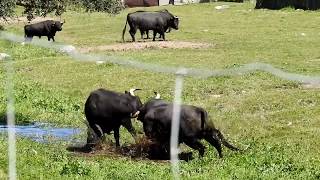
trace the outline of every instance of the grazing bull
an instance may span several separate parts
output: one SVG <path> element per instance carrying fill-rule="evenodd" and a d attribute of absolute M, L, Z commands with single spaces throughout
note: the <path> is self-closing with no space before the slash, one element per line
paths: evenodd
<path fill-rule="evenodd" d="M 199 151 L 199 155 L 202 157 L 205 151 L 205 146 L 203 146 L 199 140 L 204 139 L 207 141 L 217 149 L 219 157 L 223 157 L 221 143 L 232 150 L 239 150 L 238 148 L 232 145 L 227 141 L 219 130 L 214 127 L 214 125 L 208 122 L 208 116 L 206 111 L 202 108 L 194 106 L 188 105 L 181 105 L 180 123 L 179 136 L 179 144 L 184 143 L 190 147 L 194 149 Z M 157 95 L 157 98 L 150 100 L 144 104 L 140 111 L 138 118 L 143 124 L 144 131 L 147 137 L 153 139 L 162 144 L 166 152 L 170 151 L 169 143 L 170 145 L 171 126 L 173 110 L 173 104 L 161 100 L 159 95 Z"/>
<path fill-rule="evenodd" d="M 49 42 L 51 38 L 52 39 L 54 43 L 55 40 L 54 37 L 57 31 L 61 31 L 62 29 L 62 25 L 63 25 L 65 21 L 64 22 L 49 20 L 45 20 L 47 21 L 39 22 L 34 24 L 26 25 L 24 27 L 25 37 L 25 41 L 31 41 L 33 37 L 34 36 L 38 36 L 40 39 L 42 35 L 43 36 L 47 36 Z"/>
<path fill-rule="evenodd" d="M 103 137 L 104 133 L 110 134 L 111 131 L 114 131 L 114 136 L 116 143 L 117 148 L 120 146 L 119 137 L 119 129 L 121 125 L 125 127 L 135 139 L 136 133 L 133 127 L 131 122 L 131 118 L 137 117 L 139 113 L 139 108 L 141 108 L 142 104 L 139 97 L 134 95 L 134 91 L 140 89 L 132 89 L 128 92 L 122 93 L 115 92 L 108 90 L 102 89 L 98 89 L 92 92 L 91 92 L 85 104 L 85 115 L 87 120 L 90 127 L 100 139 Z M 92 143 L 91 141 L 87 144 Z"/>
<path fill-rule="evenodd" d="M 153 30 L 153 41 L 155 41 L 155 37 L 158 32 L 164 41 L 165 39 L 165 33 L 169 28 L 178 29 L 179 22 L 179 18 L 173 15 L 169 12 L 167 10 L 163 10 L 161 11 L 151 12 L 139 11 L 132 13 L 127 14 L 127 18 L 125 26 L 123 30 L 122 38 L 124 42 L 124 36 L 126 29 L 127 24 L 129 24 L 130 28 L 129 32 L 132 38 L 133 43 L 135 40 L 135 36 L 137 29 L 139 29 L 142 35 L 149 30 Z"/>

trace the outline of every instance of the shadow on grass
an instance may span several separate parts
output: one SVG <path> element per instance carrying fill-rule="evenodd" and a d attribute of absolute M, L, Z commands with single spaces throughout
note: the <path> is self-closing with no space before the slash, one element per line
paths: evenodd
<path fill-rule="evenodd" d="M 18 125 L 28 125 L 33 122 L 31 121 L 32 119 L 31 117 L 18 112 L 16 112 L 15 115 L 15 124 Z M 6 125 L 7 123 L 7 116 L 6 112 L 1 112 L 0 115 L 0 125 Z"/>

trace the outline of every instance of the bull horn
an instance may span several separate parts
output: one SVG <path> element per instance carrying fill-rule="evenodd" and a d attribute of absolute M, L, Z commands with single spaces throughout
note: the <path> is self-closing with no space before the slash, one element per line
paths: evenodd
<path fill-rule="evenodd" d="M 174 16 L 174 18 L 179 19 L 179 17 L 178 16 Z"/>
<path fill-rule="evenodd" d="M 156 96 L 155 95 L 155 99 L 160 99 L 161 97 L 159 93 L 158 92 L 154 92 Z"/>
<path fill-rule="evenodd" d="M 131 96 L 135 96 L 134 92 L 137 90 L 142 90 L 140 89 L 133 89 L 135 88 L 131 89 L 130 88 L 129 92 Z"/>
<path fill-rule="evenodd" d="M 131 114 L 132 119 L 133 118 L 136 118 L 140 113 L 140 111 L 138 111 L 133 114 Z"/>

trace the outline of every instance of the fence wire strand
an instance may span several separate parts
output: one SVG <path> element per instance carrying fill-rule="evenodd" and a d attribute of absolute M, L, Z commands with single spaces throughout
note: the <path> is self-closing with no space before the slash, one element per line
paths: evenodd
<path fill-rule="evenodd" d="M 155 72 L 162 73 L 174 74 L 181 68 L 177 67 L 171 67 L 139 62 L 138 60 L 129 59 L 124 57 L 108 56 L 92 54 L 86 54 L 78 52 L 74 46 L 58 43 L 52 43 L 47 41 L 34 39 L 31 43 L 27 44 L 34 45 L 40 47 L 53 49 L 67 54 L 72 58 L 79 61 L 87 61 L 100 62 L 111 63 L 133 68 Z M 257 71 L 262 71 L 267 72 L 282 79 L 308 84 L 320 84 L 320 76 L 310 76 L 293 73 L 286 72 L 269 64 L 257 62 L 255 63 L 244 64 L 243 66 L 226 69 L 211 70 L 205 69 L 184 68 L 186 72 L 184 76 L 188 76 L 204 78 L 223 76 L 243 75 L 249 73 Z M 0 39 L 7 40 L 12 42 L 16 42 L 20 43 L 24 41 L 24 38 L 11 33 L 5 32 L 0 32 Z"/>

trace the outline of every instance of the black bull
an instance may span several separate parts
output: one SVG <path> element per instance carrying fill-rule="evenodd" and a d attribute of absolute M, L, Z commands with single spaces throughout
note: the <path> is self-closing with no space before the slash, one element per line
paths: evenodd
<path fill-rule="evenodd" d="M 57 31 L 61 31 L 62 29 L 62 24 L 63 26 L 64 22 L 50 20 L 46 20 L 46 21 L 39 22 L 34 24 L 26 25 L 24 27 L 25 37 L 26 41 L 29 40 L 31 41 L 34 35 L 35 36 L 39 36 L 37 37 L 41 38 L 41 36 L 47 36 L 49 42 L 51 38 L 54 42 L 55 41 L 54 37 Z"/>
<path fill-rule="evenodd" d="M 136 135 L 135 129 L 132 127 L 131 118 L 136 117 L 139 112 L 139 108 L 141 108 L 142 104 L 139 97 L 134 95 L 134 91 L 139 89 L 132 89 L 128 92 L 122 93 L 115 92 L 103 89 L 98 89 L 92 92 L 91 92 L 85 104 L 85 115 L 90 127 L 98 137 L 100 141 L 104 133 L 110 134 L 111 131 L 114 131 L 114 137 L 116 141 L 116 146 L 120 146 L 119 137 L 120 139 L 119 130 L 121 125 L 125 127 L 131 134 L 135 139 Z M 92 142 L 93 140 L 89 139 L 90 137 L 88 136 L 87 144 L 94 144 L 98 142 Z"/>
<path fill-rule="evenodd" d="M 203 109 L 199 107 L 188 105 L 182 105 L 181 108 L 180 120 L 179 139 L 179 144 L 184 143 L 190 147 L 194 149 L 199 151 L 199 155 L 202 157 L 205 151 L 205 146 L 201 144 L 200 140 L 204 139 L 216 148 L 219 154 L 219 157 L 223 157 L 222 152 L 221 143 L 232 150 L 239 150 L 238 148 L 232 145 L 227 141 L 219 130 L 215 128 L 213 124 L 208 122 L 208 117 L 207 112 Z M 162 101 L 164 100 L 153 99 L 144 104 L 144 106 L 140 109 L 140 113 L 137 118 L 143 123 L 143 126 L 146 136 L 159 142 L 163 147 L 164 151 L 168 153 L 170 149 L 170 145 L 171 126 L 173 111 L 173 104 Z"/>
<path fill-rule="evenodd" d="M 173 15 L 166 10 L 162 10 L 164 11 L 153 12 L 149 12 L 139 11 L 132 13 L 127 14 L 127 18 L 125 26 L 123 30 L 122 39 L 124 42 L 124 36 L 126 29 L 127 24 L 129 24 L 130 28 L 129 32 L 132 38 L 132 41 L 135 41 L 135 35 L 138 28 L 141 32 L 145 32 L 149 30 L 153 30 L 153 41 L 155 41 L 155 37 L 158 32 L 164 41 L 165 39 L 165 33 L 168 29 L 172 28 L 177 30 L 179 25 L 179 18 Z"/>

